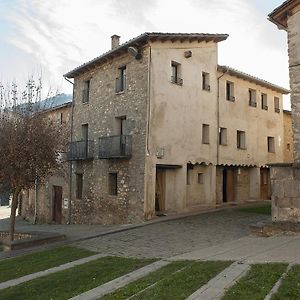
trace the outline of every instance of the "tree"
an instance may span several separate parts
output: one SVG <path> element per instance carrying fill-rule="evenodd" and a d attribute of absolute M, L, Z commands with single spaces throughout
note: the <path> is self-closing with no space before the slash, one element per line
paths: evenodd
<path fill-rule="evenodd" d="M 17 84 L 14 83 L 7 87 L 0 84 L 0 183 L 0 187 L 5 187 L 11 191 L 12 197 L 10 224 L 10 240 L 14 240 L 16 211 L 18 204 L 18 199 L 22 190 L 32 188 L 38 179 L 41 183 L 54 170 L 59 167 L 58 155 L 63 149 L 63 142 L 61 139 L 60 130 L 57 124 L 51 123 L 42 112 L 45 105 L 45 101 L 41 101 L 41 80 L 30 79 L 27 83 L 26 87 L 23 91 L 19 91 Z"/>

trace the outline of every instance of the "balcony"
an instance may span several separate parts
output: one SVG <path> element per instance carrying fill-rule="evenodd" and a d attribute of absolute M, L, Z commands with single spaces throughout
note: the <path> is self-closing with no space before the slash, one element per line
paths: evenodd
<path fill-rule="evenodd" d="M 117 136 L 101 137 L 99 139 L 99 158 L 102 159 L 126 158 L 130 158 L 132 153 L 132 136 L 128 135 L 119 135 L 121 136 Z"/>
<path fill-rule="evenodd" d="M 89 160 L 93 159 L 94 147 L 94 141 L 92 140 L 82 140 L 80 141 L 76 141 L 69 144 L 69 151 L 67 155 L 67 159 L 72 161 L 81 160 Z"/>

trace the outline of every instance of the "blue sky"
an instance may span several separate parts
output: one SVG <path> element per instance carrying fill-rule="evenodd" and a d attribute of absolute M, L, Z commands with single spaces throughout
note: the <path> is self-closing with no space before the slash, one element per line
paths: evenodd
<path fill-rule="evenodd" d="M 226 33 L 230 35 L 228 40 L 219 44 L 219 62 L 249 73 L 284 87 L 289 86 L 286 33 L 277 29 L 275 25 L 267 20 L 267 15 L 284 0 L 229 0 L 225 1 L 215 0 L 154 0 L 150 1 L 132 0 L 47 0 L 0 0 L 0 82 L 9 82 L 16 80 L 22 83 L 30 76 L 42 73 L 45 87 L 57 88 L 62 92 L 71 92 L 71 87 L 63 80 L 62 75 L 71 69 L 101 54 L 110 48 L 110 35 L 115 34 L 121 35 L 121 43 L 146 31 L 177 32 L 195 32 Z"/>

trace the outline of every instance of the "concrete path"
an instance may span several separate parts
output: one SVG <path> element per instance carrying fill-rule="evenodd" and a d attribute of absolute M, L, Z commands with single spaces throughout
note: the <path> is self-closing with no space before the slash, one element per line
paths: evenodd
<path fill-rule="evenodd" d="M 276 236 L 267 238 L 250 236 L 219 244 L 215 246 L 203 248 L 172 257 L 172 260 L 184 259 L 197 260 L 225 260 L 244 261 L 248 263 L 282 262 L 291 263 L 300 260 L 300 235 L 294 236 Z"/>
<path fill-rule="evenodd" d="M 168 264 L 168 261 L 161 260 L 153 263 L 120 277 L 115 279 L 100 286 L 72 298 L 69 300 L 92 300 L 97 299 L 118 289 L 123 287 L 128 284 L 145 276 L 151 272 L 155 271 Z"/>
<path fill-rule="evenodd" d="M 104 257 L 105 255 L 101 254 L 98 254 L 91 256 L 80 259 L 55 267 L 42 271 L 34 273 L 18 278 L 7 281 L 6 282 L 0 283 L 0 290 L 5 288 L 12 287 L 25 282 L 41 277 L 46 276 L 50 274 L 68 269 L 88 262 Z"/>
<path fill-rule="evenodd" d="M 225 294 L 226 290 L 236 283 L 236 281 L 246 274 L 246 273 L 250 268 L 249 264 L 239 262 L 235 262 L 216 276 L 216 277 L 212 278 L 208 283 L 204 285 L 190 296 L 186 300 L 217 300 L 221 299 L 224 294 Z"/>

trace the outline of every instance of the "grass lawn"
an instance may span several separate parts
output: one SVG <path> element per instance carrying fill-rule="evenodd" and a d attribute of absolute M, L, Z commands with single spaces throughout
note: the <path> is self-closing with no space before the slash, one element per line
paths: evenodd
<path fill-rule="evenodd" d="M 300 267 L 298 264 L 297 266 L 293 266 L 287 275 L 283 282 L 278 291 L 272 298 L 272 300 L 285 300 L 296 299 L 300 299 Z"/>
<path fill-rule="evenodd" d="M 254 207 L 246 207 L 238 209 L 238 211 L 248 213 L 254 213 L 258 214 L 271 215 L 271 204 L 264 204 L 266 205 L 262 205 Z"/>
<path fill-rule="evenodd" d="M 70 269 L 51 274 L 7 289 L 1 290 L 0 299 L 28 300 L 63 299 L 68 299 L 89 290 L 101 285 L 109 281 L 121 276 L 155 261 L 152 259 L 140 259 L 113 257 L 106 257 L 93 261 L 89 262 L 85 264 L 74 267 Z"/>
<path fill-rule="evenodd" d="M 287 264 L 275 263 L 270 264 L 258 264 L 252 265 L 250 271 L 243 277 L 231 288 L 230 288 L 222 299 L 223 300 L 241 300 L 239 299 L 248 300 L 263 300 L 283 273 L 284 273 L 287 267 Z"/>
<path fill-rule="evenodd" d="M 44 270 L 66 263 L 85 257 L 92 255 L 96 253 L 90 251 L 70 246 L 64 246 L 58 248 L 32 253 L 20 256 L 15 258 L 0 260 L 0 282 L 8 281 L 8 280 L 24 276 L 33 273 Z"/>
<path fill-rule="evenodd" d="M 105 296 L 101 297 L 101 300 L 119 300 L 126 299 L 130 297 L 147 288 L 157 282 L 169 276 L 171 276 L 176 272 L 184 268 L 192 263 L 188 261 L 177 261 L 169 264 L 163 267 L 156 271 L 152 272 L 148 275 L 138 280 L 133 282 L 122 288 L 121 288 L 114 292 Z"/>
<path fill-rule="evenodd" d="M 183 262 L 175 262 L 151 274 L 140 280 L 121 289 L 116 293 L 100 299 L 127 299 L 128 296 L 135 295 L 130 298 L 136 300 L 156 299 L 163 300 L 170 299 L 175 300 L 184 299 L 194 292 L 224 269 L 232 263 L 230 262 L 222 262 L 218 261 L 212 262 Z"/>

